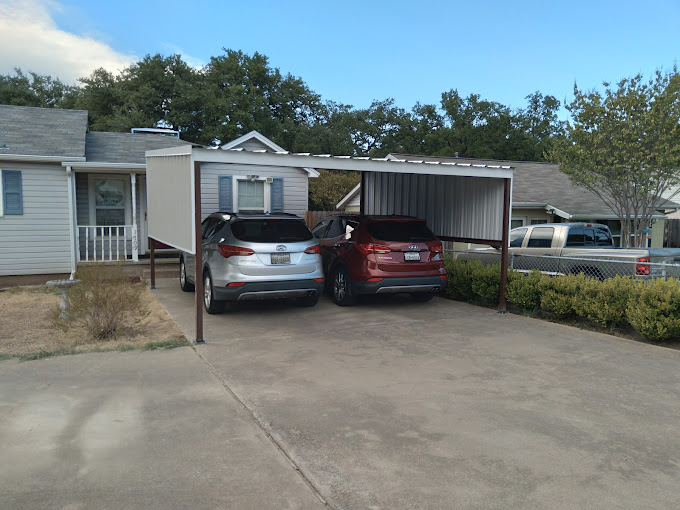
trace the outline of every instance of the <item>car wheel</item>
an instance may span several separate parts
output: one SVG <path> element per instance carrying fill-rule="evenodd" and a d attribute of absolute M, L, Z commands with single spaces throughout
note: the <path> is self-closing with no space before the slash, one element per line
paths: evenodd
<path fill-rule="evenodd" d="M 187 278 L 186 267 L 185 262 L 182 257 L 180 260 L 180 274 L 179 274 L 181 290 L 185 292 L 191 292 L 195 290 L 194 284 L 190 283 Z"/>
<path fill-rule="evenodd" d="M 301 297 L 296 298 L 296 302 L 299 306 L 306 307 L 313 307 L 318 303 L 319 299 L 319 294 L 315 293 L 314 295 Z"/>
<path fill-rule="evenodd" d="M 204 289 L 203 287 L 204 305 L 206 310 L 208 314 L 218 314 L 223 312 L 225 303 L 221 301 L 216 300 L 214 296 L 213 283 L 210 272 L 206 270 L 204 276 Z"/>
<path fill-rule="evenodd" d="M 340 306 L 351 306 L 354 302 L 354 298 L 352 294 L 350 275 L 344 266 L 338 266 L 334 272 L 332 287 L 332 298 L 335 303 Z"/>
<path fill-rule="evenodd" d="M 427 302 L 431 300 L 434 296 L 434 294 L 429 292 L 422 292 L 418 293 L 412 293 L 411 296 L 414 301 L 419 302 Z"/>

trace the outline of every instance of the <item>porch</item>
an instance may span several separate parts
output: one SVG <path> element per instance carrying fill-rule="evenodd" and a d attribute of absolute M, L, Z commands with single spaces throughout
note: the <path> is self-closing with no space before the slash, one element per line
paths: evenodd
<path fill-rule="evenodd" d="M 144 174 L 134 170 L 123 173 L 120 169 L 104 168 L 99 171 L 89 171 L 75 167 L 75 177 L 73 181 L 75 210 L 75 256 L 77 264 L 91 262 L 128 262 L 137 263 L 148 251 L 148 240 L 146 222 L 146 179 Z"/>

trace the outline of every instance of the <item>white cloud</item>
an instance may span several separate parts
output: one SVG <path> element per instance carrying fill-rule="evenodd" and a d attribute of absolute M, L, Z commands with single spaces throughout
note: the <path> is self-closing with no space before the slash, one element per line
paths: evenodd
<path fill-rule="evenodd" d="M 112 72 L 116 73 L 137 60 L 134 56 L 118 53 L 108 45 L 89 37 L 66 32 L 58 28 L 52 17 L 52 12 L 60 9 L 59 3 L 51 0 L 0 0 L 0 74 L 11 74 L 14 68 L 19 67 L 25 72 L 29 71 L 58 78 L 67 83 L 75 83 L 78 78 L 88 76 L 96 69 L 102 67 Z"/>

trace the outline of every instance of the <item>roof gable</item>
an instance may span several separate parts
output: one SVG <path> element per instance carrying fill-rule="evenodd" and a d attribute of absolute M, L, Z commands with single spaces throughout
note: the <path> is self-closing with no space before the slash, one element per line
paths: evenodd
<path fill-rule="evenodd" d="M 0 105 L 0 154 L 7 155 L 26 155 L 71 158 L 81 158 L 85 156 L 85 141 L 88 125 L 88 112 L 84 110 L 75 110 L 18 106 Z"/>
<path fill-rule="evenodd" d="M 254 130 L 246 134 L 221 146 L 222 150 L 242 150 L 252 152 L 264 152 L 287 153 L 287 151 L 257 131 Z M 319 172 L 313 168 L 303 168 L 307 173 L 309 177 L 319 177 Z"/>

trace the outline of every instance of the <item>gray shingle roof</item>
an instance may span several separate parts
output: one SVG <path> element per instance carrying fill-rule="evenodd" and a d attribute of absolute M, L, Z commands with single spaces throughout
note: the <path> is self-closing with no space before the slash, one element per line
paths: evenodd
<path fill-rule="evenodd" d="M 172 137 L 154 134 L 141 133 L 93 132 L 87 133 L 86 154 L 87 162 L 128 163 L 146 163 L 145 152 L 150 150 L 175 147 L 183 145 L 191 145 L 191 142 Z"/>
<path fill-rule="evenodd" d="M 39 156 L 61 156 L 65 158 L 85 156 L 85 137 L 88 125 L 88 112 L 83 110 L 74 110 L 17 106 L 0 105 L 0 154 L 34 155 Z"/>
<path fill-rule="evenodd" d="M 515 167 L 513 183 L 513 203 L 526 202 L 533 202 L 546 203 L 572 215 L 608 216 L 614 213 L 602 200 L 589 190 L 572 184 L 568 176 L 559 170 L 559 166 L 552 163 L 491 160 L 427 156 L 400 154 L 390 154 L 399 159 L 448 162 L 467 164 L 508 165 Z M 676 207 L 674 203 L 668 201 L 669 207 Z"/>

